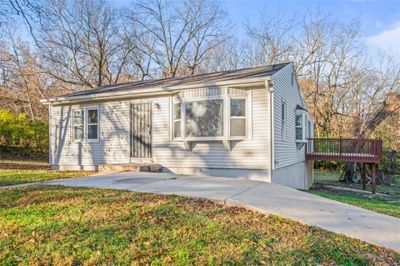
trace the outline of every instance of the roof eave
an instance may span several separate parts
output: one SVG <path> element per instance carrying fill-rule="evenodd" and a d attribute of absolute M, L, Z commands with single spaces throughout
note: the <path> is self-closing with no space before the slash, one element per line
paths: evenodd
<path fill-rule="evenodd" d="M 125 99 L 126 96 L 133 97 L 149 96 L 164 95 L 173 93 L 181 90 L 188 89 L 192 89 L 205 87 L 222 86 L 240 87 L 247 86 L 252 86 L 265 85 L 265 80 L 270 75 L 266 76 L 251 78 L 232 80 L 228 81 L 212 82 L 205 82 L 188 85 L 184 85 L 165 87 L 154 87 L 142 89 L 133 89 L 124 91 L 116 92 L 112 92 L 97 94 L 82 95 L 61 97 L 56 97 L 49 99 L 45 99 L 41 100 L 42 104 L 50 105 L 55 104 L 69 104 L 74 103 L 87 102 L 99 100 L 112 100 Z"/>

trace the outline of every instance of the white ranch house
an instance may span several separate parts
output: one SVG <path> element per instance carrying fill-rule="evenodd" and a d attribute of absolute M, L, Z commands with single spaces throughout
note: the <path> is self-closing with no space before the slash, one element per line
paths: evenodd
<path fill-rule="evenodd" d="M 54 98 L 43 101 L 49 105 L 50 119 L 50 163 L 53 169 L 66 170 L 97 170 L 101 165 L 147 163 L 159 163 L 162 167 L 162 171 L 180 174 L 213 175 L 278 183 L 297 188 L 308 189 L 313 183 L 313 168 L 312 161 L 305 161 L 305 142 L 313 133 L 313 122 L 307 110 L 296 80 L 294 67 L 292 62 L 261 67 L 196 75 L 184 77 L 116 84 Z"/>

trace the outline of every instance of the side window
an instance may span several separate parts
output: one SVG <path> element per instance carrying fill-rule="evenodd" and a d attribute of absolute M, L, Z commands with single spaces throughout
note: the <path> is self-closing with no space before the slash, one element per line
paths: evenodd
<path fill-rule="evenodd" d="M 294 73 L 291 73 L 291 86 L 294 86 L 295 78 Z"/>
<path fill-rule="evenodd" d="M 303 114 L 301 113 L 297 114 L 296 113 L 295 120 L 295 127 L 296 141 L 302 141 L 304 140 L 303 127 L 304 127 Z"/>
<path fill-rule="evenodd" d="M 281 136 L 282 140 L 286 140 L 287 138 L 287 109 L 286 102 L 284 101 L 282 101 L 281 108 Z"/>
<path fill-rule="evenodd" d="M 181 136 L 181 103 L 176 103 L 174 104 L 173 119 L 173 134 L 174 138 L 180 138 Z"/>
<path fill-rule="evenodd" d="M 84 121 L 83 110 L 73 110 L 73 140 L 78 141 L 83 140 L 84 134 Z"/>
<path fill-rule="evenodd" d="M 246 136 L 246 100 L 244 99 L 230 99 L 230 136 Z"/>
<path fill-rule="evenodd" d="M 87 139 L 90 140 L 94 140 L 98 139 L 98 110 L 97 108 L 95 109 L 87 109 Z"/>

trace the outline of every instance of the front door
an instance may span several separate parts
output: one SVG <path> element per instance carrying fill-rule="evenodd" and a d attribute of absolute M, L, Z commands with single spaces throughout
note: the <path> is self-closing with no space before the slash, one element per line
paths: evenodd
<path fill-rule="evenodd" d="M 152 156 L 151 128 L 152 122 L 151 107 L 151 103 L 140 103 L 136 104 L 132 104 L 131 107 L 131 157 L 136 159 L 147 158 L 151 158 Z"/>

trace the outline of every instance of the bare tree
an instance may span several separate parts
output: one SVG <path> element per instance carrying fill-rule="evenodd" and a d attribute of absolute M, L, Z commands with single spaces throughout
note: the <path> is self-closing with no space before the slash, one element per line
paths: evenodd
<path fill-rule="evenodd" d="M 3 81 L 0 87 L 2 93 L 6 95 L 6 99 L 11 105 L 18 102 L 20 110 L 27 113 L 31 120 L 33 121 L 47 117 L 47 108 L 40 103 L 40 99 L 48 98 L 48 89 L 51 88 L 51 80 L 46 77 L 37 66 L 35 56 L 30 49 L 28 44 L 16 39 L 10 37 L 10 43 L 9 50 L 3 52 L 7 58 L 6 64 L 2 64 L 3 76 Z"/>
<path fill-rule="evenodd" d="M 245 61 L 248 58 L 252 58 L 252 56 L 247 56 L 248 53 L 251 53 L 251 47 L 248 42 L 239 43 L 239 41 L 232 38 L 215 47 L 211 50 L 208 57 L 204 61 L 202 68 L 205 72 L 210 72 L 223 71 L 235 69 L 238 69 L 252 65 Z"/>
<path fill-rule="evenodd" d="M 49 0 L 46 7 L 41 31 L 39 49 L 42 57 L 41 66 L 49 75 L 65 83 L 86 87 L 95 87 L 119 82 L 131 52 L 130 48 L 124 41 L 120 31 L 120 23 L 116 11 L 103 1 L 99 0 L 74 0 L 70 1 L 60 0 Z"/>
<path fill-rule="evenodd" d="M 151 64 L 166 77 L 173 77 L 177 75 L 187 73 L 194 74 L 210 51 L 219 44 L 224 41 L 226 33 L 225 13 L 220 8 L 218 3 L 207 0 L 186 1 L 178 2 L 155 0 L 143 2 L 136 2 L 129 15 L 130 20 L 133 26 L 137 29 L 136 35 L 140 36 L 139 40 L 146 40 L 151 42 L 141 43 L 141 49 L 151 60 Z"/>
<path fill-rule="evenodd" d="M 258 26 L 253 26 L 247 23 L 246 28 L 249 36 L 256 46 L 257 53 L 255 56 L 255 60 L 253 64 L 260 65 L 264 65 L 278 63 L 286 61 L 289 61 L 293 50 L 293 36 L 291 30 L 295 28 L 296 22 L 292 19 L 290 19 L 282 12 L 273 16 L 271 16 L 263 12 L 260 14 L 261 22 L 256 25 Z"/>
<path fill-rule="evenodd" d="M 36 23 L 40 22 L 41 18 L 42 8 L 41 1 L 21 0 L 0 0 L 0 29 L 3 30 L 15 25 L 22 21 L 25 26 L 35 41 L 35 35 L 34 28 Z M 0 32 L 0 38 L 5 37 Z"/>
<path fill-rule="evenodd" d="M 256 26 L 247 25 L 248 34 L 250 39 L 255 45 L 253 49 L 247 49 L 247 56 L 251 58 L 249 65 L 260 65 L 292 60 L 295 64 L 300 85 L 310 111 L 313 115 L 316 125 L 316 136 L 344 135 L 366 137 L 372 134 L 379 125 L 386 119 L 396 114 L 399 107 L 398 101 L 399 85 L 399 65 L 389 61 L 377 67 L 375 62 L 371 63 L 365 53 L 365 48 L 362 44 L 359 25 L 355 22 L 340 24 L 330 19 L 329 15 L 320 12 L 314 14 L 310 13 L 302 18 L 286 19 L 284 15 L 272 16 L 262 16 L 262 23 Z"/>
<path fill-rule="evenodd" d="M 359 137 L 368 137 L 375 132 L 376 128 L 387 119 L 393 116 L 396 116 L 400 110 L 400 70 L 399 63 L 391 57 L 387 55 L 382 55 L 379 67 L 375 68 L 370 68 L 365 72 L 361 82 L 357 82 L 358 88 L 361 88 L 361 94 L 358 89 L 352 94 L 351 109 L 348 111 L 353 113 L 352 126 L 353 134 Z"/>

